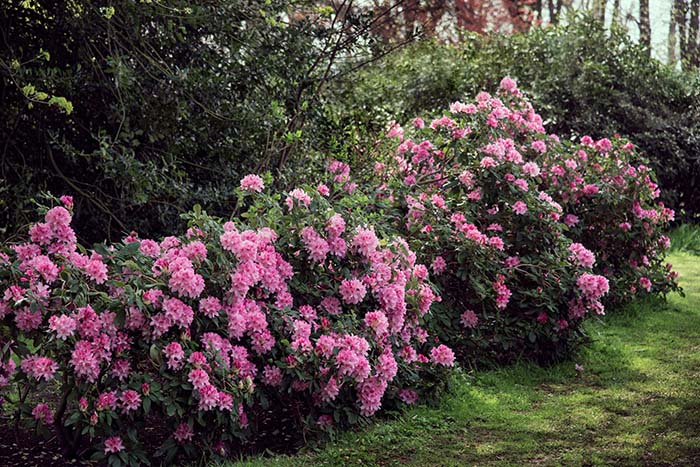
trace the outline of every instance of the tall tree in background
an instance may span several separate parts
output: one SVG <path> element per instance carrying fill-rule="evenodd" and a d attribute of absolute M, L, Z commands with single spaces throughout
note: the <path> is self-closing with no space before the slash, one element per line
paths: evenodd
<path fill-rule="evenodd" d="M 644 45 L 648 54 L 650 54 L 651 50 L 651 26 L 650 21 L 649 0 L 639 0 L 639 23 L 640 43 Z"/>
<path fill-rule="evenodd" d="M 672 5 L 669 23 L 669 31 L 667 39 L 667 63 L 673 66 L 675 66 L 677 59 L 676 51 L 677 47 L 677 15 L 678 17 L 677 8 L 677 3 L 675 0 Z"/>
<path fill-rule="evenodd" d="M 607 0 L 594 0 L 592 7 L 592 13 L 595 18 L 603 22 L 605 21 L 606 10 L 607 6 Z"/>
<path fill-rule="evenodd" d="M 612 22 L 616 24 L 620 22 L 621 14 L 621 9 L 620 0 L 614 0 L 613 7 L 612 18 Z"/>
<path fill-rule="evenodd" d="M 691 0 L 690 7 L 690 15 L 686 51 L 687 49 L 687 61 L 690 68 L 697 68 L 700 64 L 700 45 L 699 41 L 700 19 L 700 0 Z"/>
<path fill-rule="evenodd" d="M 678 42 L 679 56 L 681 65 L 683 69 L 700 68 L 700 0 L 674 0 L 672 12 L 673 19 L 672 24 L 676 33 L 674 38 L 669 37 L 669 51 L 673 47 L 674 55 L 669 54 L 669 58 L 677 58 L 675 54 L 676 47 L 674 43 Z"/>

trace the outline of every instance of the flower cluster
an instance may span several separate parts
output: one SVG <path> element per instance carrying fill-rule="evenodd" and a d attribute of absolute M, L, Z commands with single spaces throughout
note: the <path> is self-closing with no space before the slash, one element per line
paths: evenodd
<path fill-rule="evenodd" d="M 674 274 L 661 265 L 663 248 L 668 242 L 660 233 L 673 214 L 662 206 L 649 204 L 659 194 L 648 168 L 629 165 L 632 147 L 617 139 L 594 141 L 586 137 L 579 146 L 546 133 L 541 119 L 510 78 L 504 79 L 496 96 L 482 91 L 472 103 L 453 102 L 448 114 L 428 123 L 417 117 L 406 130 L 394 122 L 382 149 L 385 157 L 378 170 L 379 178 L 369 182 L 375 187 L 375 199 L 385 202 L 375 208 L 384 211 L 406 238 L 423 263 L 430 264 L 445 301 L 436 308 L 453 324 L 450 343 L 468 358 L 493 357 L 500 360 L 526 355 L 543 361 L 564 356 L 582 333 L 580 324 L 587 313 L 603 314 L 603 301 L 643 290 L 664 292 L 673 289 Z"/>
<path fill-rule="evenodd" d="M 270 216 L 248 216 L 251 223 L 224 222 L 194 211 L 187 235 L 156 240 L 130 235 L 118 244 L 96 246 L 89 252 L 76 242 L 68 206 L 57 206 L 45 212 L 44 221 L 30 228 L 29 242 L 14 245 L 2 255 L 0 320 L 31 347 L 11 340 L 0 355 L 0 389 L 17 383 L 32 402 L 25 412 L 66 438 L 90 444 L 98 457 L 135 456 L 134 462 L 143 461 L 138 434 L 152 419 L 165 419 L 174 429 L 160 451 L 188 453 L 239 437 L 256 436 L 251 421 L 263 400 L 292 400 L 300 410 L 299 422 L 312 421 L 312 427 L 330 427 L 375 414 L 382 406 L 416 402 L 426 384 L 420 379 L 427 372 L 448 372 L 451 350 L 429 338 L 423 324 L 432 303 L 438 299 L 427 282 L 427 270 L 400 237 L 379 238 L 374 228 L 345 205 L 336 207 L 309 188 L 296 188 L 283 203 L 264 192 L 259 178 L 248 176 L 242 186 L 251 213 L 264 208 Z M 332 165 L 333 186 L 349 197 L 346 168 Z M 68 405 L 58 411 L 46 388 L 53 383 Z"/>

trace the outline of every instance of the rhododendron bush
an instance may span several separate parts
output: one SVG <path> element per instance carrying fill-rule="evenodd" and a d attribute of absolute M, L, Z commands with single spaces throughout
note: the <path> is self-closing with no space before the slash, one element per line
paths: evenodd
<path fill-rule="evenodd" d="M 604 301 L 614 302 L 642 293 L 676 290 L 675 275 L 663 262 L 663 252 L 669 242 L 662 234 L 673 212 L 654 202 L 659 192 L 648 169 L 629 164 L 636 157 L 629 143 L 585 140 L 579 146 L 546 134 L 542 121 L 511 78 L 503 79 L 497 96 L 482 92 L 470 103 L 454 102 L 446 115 L 427 122 L 416 117 L 407 129 L 392 123 L 382 150 L 385 159 L 376 165 L 378 196 L 390 201 L 383 207 L 423 261 L 431 265 L 434 279 L 439 283 L 445 300 L 434 308 L 439 312 L 437 332 L 471 358 L 486 355 L 499 360 L 525 356 L 548 361 L 565 355 L 582 334 L 580 326 L 584 316 L 604 314 Z"/>
<path fill-rule="evenodd" d="M 573 143 L 546 133 L 541 119 L 510 78 L 504 78 L 496 96 L 481 92 L 472 103 L 454 102 L 448 114 L 426 122 L 418 117 L 405 128 L 392 123 L 387 138 L 378 143 L 373 174 L 352 179 L 349 164 L 330 160 L 326 178 L 284 193 L 269 193 L 270 178 L 252 174 L 242 177 L 231 221 L 210 217 L 198 207 L 185 216 L 190 226 L 184 235 L 145 240 L 132 233 L 119 243 L 83 248 L 71 228 L 71 197 L 64 197 L 29 229 L 27 242 L 7 246 L 0 257 L 0 330 L 0 385 L 17 417 L 56 433 L 67 450 L 119 465 L 161 456 L 168 462 L 180 455 L 235 452 L 243 439 L 255 439 L 264 428 L 263 419 L 286 410 L 294 413 L 295 423 L 309 431 L 345 426 L 376 414 L 383 407 L 399 407 L 440 392 L 456 359 L 506 361 L 524 357 L 546 362 L 565 357 L 584 336 L 582 324 L 587 317 L 605 314 L 605 304 L 617 304 L 643 294 L 662 294 L 677 289 L 676 276 L 662 259 L 669 240 L 662 234 L 674 213 L 656 201 L 659 192 L 649 169 L 639 163 L 633 145 L 618 139 Z M 141 440 L 146 427 L 166 426 L 156 453 L 145 449 Z"/>
<path fill-rule="evenodd" d="M 665 234 L 675 213 L 657 201 L 660 191 L 651 171 L 646 165 L 634 162 L 637 157 L 632 143 L 619 139 L 594 141 L 588 137 L 583 137 L 580 144 L 555 145 L 552 152 L 543 154 L 540 159 L 545 169 L 544 181 L 548 190 L 560 200 L 566 212 L 565 221 L 570 229 L 568 235 L 587 245 L 599 256 L 594 268 L 611 280 L 610 303 L 623 303 L 637 296 L 651 293 L 664 294 L 678 289 L 676 272 L 664 260 L 664 251 L 670 247 L 670 240 Z"/>
<path fill-rule="evenodd" d="M 436 296 L 427 283 L 427 271 L 400 237 L 379 238 L 372 227 L 332 206 L 320 193 L 295 189 L 284 200 L 262 193 L 264 181 L 253 175 L 241 183 L 241 205 L 249 206 L 249 223 L 216 220 L 197 209 L 189 217 L 191 226 L 185 235 L 156 241 L 131 235 L 116 245 L 99 245 L 88 251 L 78 244 L 71 226 L 71 198 L 45 212 L 44 221 L 31 226 L 29 242 L 13 245 L 1 258 L 3 341 L 0 371 L 0 387 L 19 389 L 18 413 L 57 434 L 73 454 L 91 448 L 95 459 L 107 459 L 111 465 L 145 462 L 148 455 L 140 443 L 143 427 L 159 422 L 167 427 L 159 453 L 172 460 L 179 452 L 192 454 L 203 451 L 225 452 L 246 437 L 255 436 L 256 415 L 268 407 L 294 406 L 310 430 L 345 424 L 375 414 L 384 402 L 393 405 L 416 402 L 424 388 L 434 390 L 455 358 L 450 349 L 430 339 L 422 324 Z"/>

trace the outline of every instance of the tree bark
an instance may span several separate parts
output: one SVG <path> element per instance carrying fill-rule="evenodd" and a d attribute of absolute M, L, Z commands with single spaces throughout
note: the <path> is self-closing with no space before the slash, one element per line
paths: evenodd
<path fill-rule="evenodd" d="M 639 5 L 639 20 L 640 42 L 642 44 L 646 47 L 646 51 L 647 55 L 650 55 L 651 49 L 651 28 L 650 23 L 649 4 L 649 0 L 640 0 Z"/>
<path fill-rule="evenodd" d="M 668 50 L 667 53 L 667 63 L 672 66 L 676 65 L 677 58 L 676 54 L 677 42 L 677 21 L 676 2 L 674 2 L 671 13 L 670 17 L 669 26 L 669 31 L 667 41 Z"/>
<path fill-rule="evenodd" d="M 690 68 L 695 68 L 700 66 L 700 44 L 698 43 L 700 24 L 700 0 L 691 0 L 690 11 L 690 18 L 687 41 L 688 41 L 688 60 Z"/>
<path fill-rule="evenodd" d="M 688 50 L 687 17 L 688 5 L 687 0 L 674 0 L 674 10 L 676 14 L 676 23 L 678 31 L 680 55 L 679 56 L 682 68 L 686 69 L 688 62 Z"/>
<path fill-rule="evenodd" d="M 606 21 L 605 20 L 606 10 L 607 4 L 607 0 L 594 0 L 593 3 L 592 13 L 594 17 L 602 22 Z"/>

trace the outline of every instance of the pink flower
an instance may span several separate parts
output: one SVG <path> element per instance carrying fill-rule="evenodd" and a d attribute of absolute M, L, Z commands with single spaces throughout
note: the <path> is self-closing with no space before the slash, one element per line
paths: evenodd
<path fill-rule="evenodd" d="M 41 255 L 33 258 L 27 263 L 37 271 L 48 284 L 54 282 L 58 277 L 59 270 L 57 266 L 52 262 L 48 256 Z"/>
<path fill-rule="evenodd" d="M 73 201 L 73 197 L 68 195 L 64 195 L 59 198 L 59 199 L 64 206 L 69 209 L 72 209 L 74 204 Z"/>
<path fill-rule="evenodd" d="M 184 444 L 184 442 L 192 439 L 194 433 L 192 429 L 189 424 L 182 422 L 178 427 L 173 434 L 173 438 L 180 444 Z"/>
<path fill-rule="evenodd" d="M 598 193 L 599 191 L 599 187 L 594 184 L 588 184 L 583 187 L 583 194 L 587 196 L 592 196 Z"/>
<path fill-rule="evenodd" d="M 160 245 L 153 240 L 147 239 L 141 241 L 139 251 L 146 256 L 157 258 L 160 254 Z"/>
<path fill-rule="evenodd" d="M 282 383 L 283 377 L 282 371 L 278 368 L 270 365 L 266 365 L 263 370 L 262 382 L 267 385 L 272 386 L 278 386 Z"/>
<path fill-rule="evenodd" d="M 125 448 L 123 444 L 122 439 L 118 436 L 114 436 L 106 439 L 105 441 L 105 445 L 104 454 L 114 453 L 122 452 Z"/>
<path fill-rule="evenodd" d="M 492 284 L 494 291 L 496 294 L 496 300 L 497 308 L 502 310 L 506 308 L 512 293 L 504 283 L 505 278 L 503 275 L 499 275 L 496 281 Z"/>
<path fill-rule="evenodd" d="M 135 411 L 140 407 L 141 399 L 140 395 L 135 391 L 130 389 L 123 392 L 120 401 L 121 399 L 122 408 L 124 412 Z"/>
<path fill-rule="evenodd" d="M 609 290 L 609 281 L 603 276 L 586 273 L 583 273 L 577 280 L 577 286 L 586 297 L 587 298 L 592 301 L 597 300 L 607 293 Z"/>
<path fill-rule="evenodd" d="M 172 291 L 177 293 L 182 297 L 196 298 L 201 294 L 205 286 L 203 277 L 195 272 L 191 261 L 185 257 L 180 257 L 169 263 L 171 275 L 168 285 Z"/>
<path fill-rule="evenodd" d="M 579 220 L 580 219 L 576 216 L 572 214 L 567 214 L 564 218 L 563 220 L 564 224 L 568 226 L 568 227 L 572 227 L 577 224 L 578 224 Z"/>
<path fill-rule="evenodd" d="M 298 204 L 308 208 L 311 203 L 311 199 L 309 195 L 303 190 L 298 187 L 290 192 L 288 197 L 286 198 L 285 203 L 290 211 L 294 205 L 294 201 L 297 201 Z"/>
<path fill-rule="evenodd" d="M 517 92 L 517 84 L 515 80 L 509 77 L 505 77 L 501 80 L 500 84 L 500 88 L 508 92 L 513 93 Z"/>
<path fill-rule="evenodd" d="M 73 335 L 77 327 L 77 323 L 75 319 L 69 316 L 65 315 L 54 315 L 49 318 L 49 329 L 55 332 L 59 339 L 64 340 Z"/>
<path fill-rule="evenodd" d="M 522 201 L 518 201 L 513 204 L 513 210 L 515 214 L 522 215 L 527 212 L 528 209 L 526 204 Z"/>
<path fill-rule="evenodd" d="M 652 283 L 647 277 L 641 277 L 639 280 L 639 285 L 648 292 L 650 292 L 651 291 Z"/>
<path fill-rule="evenodd" d="M 35 420 L 39 421 L 47 425 L 51 424 L 53 421 L 53 414 L 51 410 L 48 405 L 44 403 L 41 403 L 36 405 L 32 411 L 32 414 Z"/>
<path fill-rule="evenodd" d="M 360 412 L 365 416 L 372 416 L 381 406 L 381 400 L 387 388 L 387 382 L 376 377 L 371 377 L 360 383 L 358 390 L 358 396 L 360 400 Z"/>
<path fill-rule="evenodd" d="M 99 361 L 93 350 L 91 342 L 82 340 L 77 342 L 71 356 L 71 360 L 70 362 L 73 367 L 75 372 L 78 377 L 83 377 L 89 382 L 94 383 L 98 376 L 100 369 Z"/>
<path fill-rule="evenodd" d="M 522 167 L 523 172 L 531 177 L 537 177 L 540 173 L 540 169 L 538 165 L 534 162 L 526 162 Z"/>
<path fill-rule="evenodd" d="M 103 284 L 107 279 L 107 266 L 102 262 L 102 258 L 98 253 L 93 253 L 90 259 L 85 267 L 85 274 L 87 275 L 98 284 Z"/>
<path fill-rule="evenodd" d="M 545 153 L 547 148 L 545 142 L 541 140 L 535 140 L 531 145 L 532 148 L 536 151 L 540 153 Z"/>
<path fill-rule="evenodd" d="M 97 400 L 95 406 L 98 411 L 108 410 L 115 410 L 116 406 L 118 400 L 114 391 L 107 391 L 99 395 Z"/>
<path fill-rule="evenodd" d="M 569 258 L 572 261 L 585 268 L 591 268 L 595 262 L 595 255 L 589 250 L 585 248 L 582 244 L 578 243 L 572 243 L 568 249 L 572 254 Z"/>
<path fill-rule="evenodd" d="M 188 375 L 188 381 L 193 385 L 195 389 L 201 389 L 208 385 L 209 385 L 209 375 L 204 370 L 200 369 L 192 369 Z"/>
<path fill-rule="evenodd" d="M 264 188 L 264 183 L 261 177 L 253 174 L 249 174 L 244 177 L 241 181 L 240 186 L 242 190 L 252 192 L 261 192 Z"/>
<path fill-rule="evenodd" d="M 436 275 L 441 275 L 445 270 L 447 265 L 445 260 L 441 256 L 437 256 L 433 261 L 432 265 L 431 263 L 431 268 Z"/>
<path fill-rule="evenodd" d="M 471 310 L 467 310 L 460 316 L 460 321 L 463 326 L 467 328 L 473 328 L 477 326 L 479 320 L 475 312 Z"/>
<path fill-rule="evenodd" d="M 168 360 L 167 367 L 172 370 L 179 370 L 182 366 L 184 358 L 184 352 L 181 346 L 178 342 L 172 342 L 166 346 L 163 351 L 165 355 Z"/>
<path fill-rule="evenodd" d="M 46 381 L 51 380 L 58 369 L 58 364 L 49 358 L 36 356 L 31 356 L 24 359 L 21 364 L 21 369 L 30 376 L 38 380 L 43 378 Z"/>
<path fill-rule="evenodd" d="M 372 253 L 376 250 L 379 245 L 379 241 L 375 234 L 373 229 L 369 229 L 358 226 L 356 235 L 352 238 L 352 247 L 366 257 L 370 257 Z"/>
<path fill-rule="evenodd" d="M 318 263 L 322 263 L 330 250 L 328 243 L 317 233 L 313 227 L 307 226 L 302 229 L 301 234 L 302 240 L 311 260 Z"/>
<path fill-rule="evenodd" d="M 70 223 L 72 218 L 69 211 L 63 207 L 58 206 L 51 209 L 46 213 L 45 218 L 45 222 L 52 226 L 52 227 L 65 226 L 67 227 Z"/>
<path fill-rule="evenodd" d="M 323 308 L 328 314 L 333 315 L 337 315 L 341 313 L 342 309 L 340 301 L 335 297 L 325 297 L 320 303 L 321 308 Z"/>
<path fill-rule="evenodd" d="M 221 303 L 218 298 L 214 297 L 208 297 L 201 300 L 199 306 L 199 311 L 204 315 L 210 318 L 217 316 L 222 309 Z"/>
<path fill-rule="evenodd" d="M 418 399 L 418 394 L 416 391 L 409 389 L 403 389 L 399 391 L 399 398 L 405 403 L 409 405 L 415 404 Z"/>
<path fill-rule="evenodd" d="M 202 387 L 198 388 L 198 394 L 200 399 L 199 404 L 199 410 L 205 411 L 210 410 L 218 405 L 219 397 L 219 393 L 215 387 L 211 384 L 207 384 Z"/>
<path fill-rule="evenodd" d="M 433 363 L 445 366 L 454 366 L 455 357 L 454 353 L 450 348 L 442 344 L 437 347 L 431 349 L 430 354 L 431 360 Z"/>
<path fill-rule="evenodd" d="M 364 298 L 367 291 L 365 287 L 362 282 L 356 279 L 350 280 L 344 280 L 341 284 L 339 290 L 341 296 L 344 302 L 350 304 L 357 304 L 361 302 Z"/>
<path fill-rule="evenodd" d="M 383 312 L 379 311 L 374 311 L 366 314 L 364 319 L 365 325 L 372 329 L 377 337 L 380 338 L 387 335 L 389 330 L 389 322 L 386 316 Z"/>

